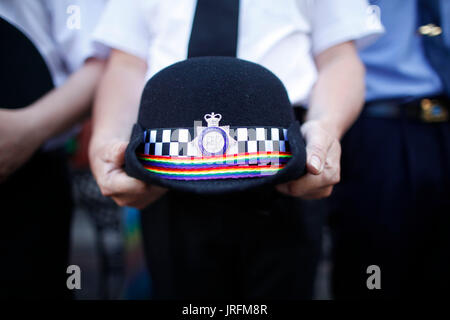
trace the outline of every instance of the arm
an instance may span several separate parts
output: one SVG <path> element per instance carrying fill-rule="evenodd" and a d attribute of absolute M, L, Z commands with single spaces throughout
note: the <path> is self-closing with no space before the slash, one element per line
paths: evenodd
<path fill-rule="evenodd" d="M 307 115 L 306 121 L 319 120 L 325 128 L 329 128 L 329 133 L 337 139 L 341 139 L 343 135 L 356 119 L 361 111 L 364 100 L 365 87 L 364 82 L 365 71 L 352 42 L 346 42 L 326 50 L 318 55 L 315 60 L 319 72 L 319 76 L 312 93 L 310 105 Z"/>
<path fill-rule="evenodd" d="M 98 80 L 103 70 L 104 61 L 92 59 L 86 61 L 83 67 L 71 76 L 64 85 L 51 91 L 28 107 L 17 109 L 0 109 L 0 182 L 4 180 L 18 168 L 26 162 L 31 156 L 45 141 L 70 128 L 89 112 Z"/>
<path fill-rule="evenodd" d="M 310 104 L 305 121 L 301 129 L 307 144 L 306 148 L 307 156 L 307 174 L 299 179 L 276 187 L 279 191 L 289 195 L 310 199 L 316 199 L 330 196 L 334 185 L 340 181 L 340 160 L 341 152 L 339 140 L 356 119 L 360 112 L 364 101 L 364 68 L 357 55 L 356 50 L 352 42 L 346 42 L 332 47 L 319 54 L 316 58 L 316 63 L 319 75 L 311 96 Z"/>
<path fill-rule="evenodd" d="M 102 80 L 95 100 L 93 125 L 94 129 L 89 151 L 89 156 L 92 170 L 103 195 L 111 197 L 120 205 L 143 208 L 163 194 L 165 190 L 157 187 L 148 185 L 141 181 L 130 177 L 123 170 L 125 152 L 130 136 L 133 125 L 136 121 L 141 93 L 145 84 L 145 77 L 147 66 L 144 60 L 118 50 L 113 50 L 110 57 L 106 71 Z"/>
<path fill-rule="evenodd" d="M 145 76 L 147 68 L 146 62 L 135 56 L 116 50 L 112 50 L 105 73 L 99 86 L 95 101 L 93 114 L 94 128 L 92 144 L 94 146 L 102 141 L 107 140 L 115 139 L 123 141 L 128 141 L 131 133 L 132 126 L 136 122 L 139 106 L 140 97 L 145 84 Z"/>

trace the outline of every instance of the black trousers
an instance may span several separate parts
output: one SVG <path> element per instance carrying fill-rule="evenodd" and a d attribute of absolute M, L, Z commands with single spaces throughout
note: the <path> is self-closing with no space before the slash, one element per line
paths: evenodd
<path fill-rule="evenodd" d="M 407 119 L 386 119 L 361 117 L 345 136 L 342 143 L 342 181 L 337 187 L 332 199 L 333 208 L 331 222 L 334 234 L 334 270 L 333 277 L 334 293 L 336 298 L 382 298 L 439 297 L 450 296 L 450 123 L 431 124 Z M 366 271 L 369 265 L 379 265 L 381 272 L 381 290 L 369 290 L 365 282 L 369 276 Z"/>
<path fill-rule="evenodd" d="M 23 167 L 14 174 L 4 183 L 0 185 L 0 207 L 2 223 L 2 230 L 0 234 L 0 299 L 63 299 L 71 296 L 66 286 L 70 231 L 70 222 L 72 211 L 72 201 L 69 181 L 65 158 L 61 152 L 47 152 L 37 154 Z"/>
<path fill-rule="evenodd" d="M 181 193 L 172 191 L 142 212 L 142 227 L 145 253 L 154 288 L 154 299 L 311 299 L 317 263 L 320 255 L 323 215 L 307 209 L 305 203 L 295 198 L 283 196 L 271 188 L 266 190 L 219 196 L 204 196 Z"/>

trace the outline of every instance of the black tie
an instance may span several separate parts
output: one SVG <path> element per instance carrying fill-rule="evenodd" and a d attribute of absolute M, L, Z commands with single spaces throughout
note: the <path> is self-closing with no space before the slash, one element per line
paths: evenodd
<path fill-rule="evenodd" d="M 188 50 L 188 58 L 203 56 L 228 56 L 235 57 L 237 48 L 238 23 L 239 11 L 239 0 L 198 0 L 195 13 Z"/>

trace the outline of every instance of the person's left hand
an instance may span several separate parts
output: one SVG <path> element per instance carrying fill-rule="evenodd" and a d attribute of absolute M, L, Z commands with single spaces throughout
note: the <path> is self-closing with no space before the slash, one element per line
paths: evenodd
<path fill-rule="evenodd" d="M 340 165 L 341 149 L 339 141 L 326 130 L 325 126 L 318 121 L 307 121 L 302 125 L 301 130 L 306 142 L 307 163 L 306 164 L 307 174 L 296 180 L 283 184 L 277 186 L 277 190 L 284 194 L 305 199 L 318 199 L 327 197 L 331 195 L 334 185 L 340 181 Z"/>
<path fill-rule="evenodd" d="M 25 163 L 39 147 L 43 142 L 41 133 L 35 132 L 32 128 L 32 121 L 25 109 L 0 109 L 0 183 L 5 181 L 8 177 Z"/>

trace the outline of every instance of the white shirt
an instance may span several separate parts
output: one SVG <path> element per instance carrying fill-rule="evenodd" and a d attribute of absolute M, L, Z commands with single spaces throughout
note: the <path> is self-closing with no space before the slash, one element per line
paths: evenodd
<path fill-rule="evenodd" d="M 369 15 L 367 0 L 241 0 L 239 15 L 237 57 L 261 64 L 276 74 L 282 81 L 287 89 L 292 104 L 307 104 L 310 91 L 317 78 L 317 72 L 314 62 L 314 56 L 332 46 L 350 40 L 358 40 L 356 44 L 382 32 L 381 24 L 374 24 Z M 147 79 L 163 68 L 186 58 L 196 4 L 196 0 L 111 0 L 104 13 L 94 35 L 97 41 L 109 47 L 121 50 L 144 59 L 148 65 Z"/>
<path fill-rule="evenodd" d="M 92 32 L 98 21 L 106 0 L 0 0 L 0 16 L 21 30 L 34 44 L 44 58 L 52 76 L 55 86 L 60 86 L 72 72 L 80 68 L 86 59 L 93 56 L 104 56 L 107 52 L 94 49 L 92 42 Z"/>

